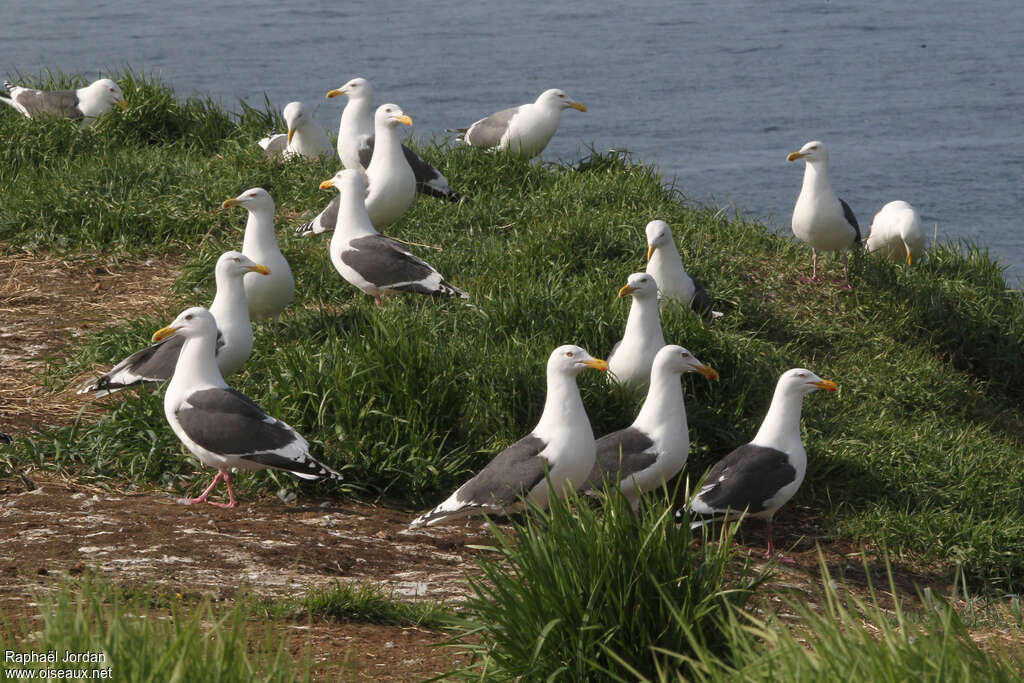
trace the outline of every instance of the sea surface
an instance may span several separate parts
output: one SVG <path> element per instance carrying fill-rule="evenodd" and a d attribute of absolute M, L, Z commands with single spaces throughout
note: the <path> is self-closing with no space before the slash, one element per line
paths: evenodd
<path fill-rule="evenodd" d="M 321 103 L 316 118 L 334 132 L 344 98 L 326 101 L 323 94 L 359 74 L 374 82 L 378 103 L 395 102 L 415 119 L 415 135 L 426 140 L 505 107 L 533 100 L 544 88 L 559 87 L 589 107 L 587 114 L 569 110 L 543 159 L 572 161 L 595 150 L 628 150 L 635 160 L 652 163 L 689 198 L 759 217 L 786 233 L 803 172 L 802 163 L 786 163 L 786 155 L 814 138 L 830 146 L 832 186 L 852 206 L 864 230 L 883 203 L 902 198 L 919 208 L 928 232 L 942 239 L 966 238 L 986 246 L 1008 269 L 1009 283 L 1018 286 L 1024 271 L 1024 1 L 982 0 L 974 3 L 792 0 L 784 3 L 750 1 L 548 2 L 529 0 L 511 3 L 407 0 L 286 2 L 263 0 L 216 2 L 155 1 L 5 0 L 0 41 L 0 75 L 35 74 L 50 68 L 92 77 L 129 68 L 157 75 L 182 96 L 211 96 L 232 109 L 242 100 L 261 107 L 265 96 L 277 106 L 298 99 Z M 638 228 L 651 217 L 637 216 Z"/>

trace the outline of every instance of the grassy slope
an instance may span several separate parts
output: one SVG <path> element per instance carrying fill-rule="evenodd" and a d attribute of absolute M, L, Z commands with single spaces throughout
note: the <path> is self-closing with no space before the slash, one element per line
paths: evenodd
<path fill-rule="evenodd" d="M 552 347 L 572 341 L 603 357 L 622 330 L 628 304 L 614 296 L 628 274 L 643 267 L 645 222 L 658 216 L 672 223 L 686 264 L 712 287 L 725 318 L 710 325 L 674 309 L 662 312 L 666 340 L 684 344 L 723 375 L 714 386 L 700 378 L 685 378 L 692 443 L 689 471 L 693 476 L 757 430 L 779 372 L 803 365 L 841 383 L 839 395 L 814 394 L 805 401 L 805 439 L 810 461 L 808 480 L 796 500 L 819 511 L 831 533 L 964 566 L 971 578 L 1018 589 L 1024 585 L 1024 471 L 1020 466 L 1024 307 L 983 252 L 942 246 L 913 270 L 855 258 L 855 292 L 793 284 L 809 267 L 808 249 L 759 225 L 686 202 L 679 192 L 663 188 L 651 170 L 620 158 L 594 157 L 575 168 L 545 167 L 461 147 L 427 146 L 422 151 L 468 199 L 459 206 L 422 198 L 388 234 L 442 249 L 413 248 L 473 296 L 474 306 L 409 297 L 389 301 L 383 312 L 337 276 L 325 255 L 326 239 L 296 240 L 289 229 L 331 198 L 316 185 L 335 170 L 329 162 L 266 162 L 253 141 L 276 121 L 273 115 L 252 110 L 231 117 L 208 102 L 178 103 L 167 88 L 136 75 L 120 79 L 131 106 L 84 132 L 62 121 L 32 122 L 0 109 L 0 158 L 0 239 L 13 249 L 141 255 L 188 251 L 189 260 L 175 289 L 182 307 L 212 299 L 212 264 L 220 252 L 240 245 L 245 213 L 218 209 L 221 200 L 259 184 L 278 200 L 279 240 L 295 271 L 300 291 L 276 345 L 267 327 L 258 329 L 255 355 L 232 383 L 309 437 L 317 456 L 347 471 L 349 485 L 421 508 L 434 503 L 494 453 L 533 427 L 543 402 L 543 364 Z M 162 418 L 161 392 L 126 392 L 105 419 L 17 446 L 9 465 L 67 466 L 95 475 L 168 485 L 194 471 Z M 50 380 L 57 385 L 87 366 L 119 360 L 175 315 L 177 311 L 141 311 L 137 321 L 87 341 Z M 638 401 L 609 388 L 597 373 L 584 373 L 579 382 L 596 434 L 622 427 L 633 419 Z M 242 478 L 254 490 L 297 485 L 288 476 L 264 473 Z"/>

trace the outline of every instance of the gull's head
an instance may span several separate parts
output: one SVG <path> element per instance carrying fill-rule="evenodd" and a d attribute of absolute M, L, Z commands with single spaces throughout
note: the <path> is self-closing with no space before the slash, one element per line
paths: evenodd
<path fill-rule="evenodd" d="M 696 372 L 711 380 L 718 380 L 718 373 L 712 368 L 704 364 L 689 352 L 686 348 L 676 345 L 666 345 L 659 350 L 654 359 L 652 369 L 652 373 L 660 371 L 679 375 L 689 372 Z"/>
<path fill-rule="evenodd" d="M 787 161 L 794 161 L 802 159 L 809 163 L 823 162 L 827 162 L 829 157 L 828 149 L 825 144 L 819 141 L 809 141 L 800 150 L 790 153 L 787 157 Z"/>
<path fill-rule="evenodd" d="M 801 397 L 819 389 L 823 389 L 830 392 L 836 392 L 839 386 L 831 380 L 823 379 L 809 370 L 802 368 L 794 368 L 782 374 L 778 382 L 776 391 L 782 391 L 788 394 L 794 394 Z"/>
<path fill-rule="evenodd" d="M 104 78 L 93 82 L 86 89 L 98 99 L 110 105 L 125 105 L 124 98 L 122 91 L 118 84 L 110 78 Z"/>
<path fill-rule="evenodd" d="M 255 262 L 240 252 L 236 251 L 229 251 L 222 254 L 218 260 L 215 269 L 216 276 L 224 275 L 230 277 L 242 278 L 246 273 L 255 272 L 264 275 L 270 275 L 270 270 L 265 266 Z"/>
<path fill-rule="evenodd" d="M 593 357 L 581 347 L 573 345 L 564 345 L 555 349 L 549 357 L 547 368 L 549 374 L 553 372 L 574 377 L 587 368 L 591 368 L 607 372 L 607 362 Z"/>
<path fill-rule="evenodd" d="M 357 77 L 352 79 L 342 86 L 330 91 L 326 95 L 327 98 L 333 98 L 342 95 L 346 95 L 350 100 L 359 99 L 372 99 L 373 95 L 373 88 L 369 81 L 361 77 Z"/>
<path fill-rule="evenodd" d="M 376 109 L 375 116 L 375 126 L 380 126 L 382 125 L 394 128 L 401 123 L 412 127 L 413 122 L 412 118 L 407 115 L 396 104 L 383 104 Z"/>
<path fill-rule="evenodd" d="M 251 212 L 264 211 L 268 211 L 273 212 L 275 207 L 274 201 L 268 192 L 262 188 L 256 187 L 247 190 L 235 198 L 225 200 L 222 204 L 222 208 L 228 208 L 236 206 L 240 206 Z"/>
<path fill-rule="evenodd" d="M 183 336 L 187 339 L 208 335 L 215 337 L 217 333 L 217 326 L 213 315 L 203 307 L 192 307 L 184 311 L 169 325 L 155 332 L 151 338 L 154 343 L 175 335 Z"/>
<path fill-rule="evenodd" d="M 545 91 L 537 98 L 536 103 L 554 107 L 560 110 L 572 108 L 585 113 L 588 109 L 585 105 L 572 99 L 562 90 L 553 88 Z"/>
<path fill-rule="evenodd" d="M 648 223 L 645 230 L 648 248 L 647 255 L 647 259 L 650 260 L 656 250 L 672 243 L 673 239 L 672 230 L 668 223 L 663 220 L 654 220 Z"/>
<path fill-rule="evenodd" d="M 312 121 L 312 116 L 310 110 L 306 108 L 305 104 L 300 101 L 294 101 L 287 104 L 284 108 L 282 113 L 287 127 L 287 139 L 290 144 L 296 130 Z"/>
<path fill-rule="evenodd" d="M 632 296 L 636 299 L 643 299 L 652 297 L 656 300 L 658 291 L 656 279 L 649 273 L 644 272 L 640 273 L 634 273 L 629 276 L 627 280 L 627 284 L 619 288 L 618 297 Z"/>
<path fill-rule="evenodd" d="M 319 185 L 320 189 L 326 189 L 335 188 L 342 196 L 365 197 L 368 191 L 368 178 L 364 170 L 360 169 L 341 169 L 331 178 L 324 181 Z"/>

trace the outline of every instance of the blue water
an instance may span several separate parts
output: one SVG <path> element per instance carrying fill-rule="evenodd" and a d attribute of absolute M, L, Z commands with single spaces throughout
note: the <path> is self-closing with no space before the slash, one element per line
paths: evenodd
<path fill-rule="evenodd" d="M 658 0 L 630 6 L 620 2 L 455 3 L 448 0 L 381 0 L 374 3 L 233 1 L 212 6 L 179 0 L 107 2 L 6 0 L 0 49 L 0 74 L 35 73 L 48 67 L 92 76 L 129 67 L 158 75 L 183 95 L 211 95 L 230 107 L 242 99 L 261 106 L 264 92 L 275 105 L 298 99 L 323 102 L 317 118 L 333 132 L 342 103 L 322 100 L 324 93 L 358 74 L 374 81 L 378 102 L 395 101 L 416 119 L 416 134 L 426 139 L 498 109 L 531 100 L 547 87 L 560 87 L 590 107 L 589 113 L 568 112 L 543 158 L 572 160 L 594 149 L 628 149 L 636 159 L 653 163 L 691 199 L 724 205 L 760 217 L 786 231 L 803 169 L 784 157 L 810 139 L 821 139 L 830 146 L 833 187 L 850 203 L 865 229 L 883 203 L 902 198 L 919 208 L 929 232 L 944 238 L 965 237 L 987 245 L 1008 268 L 1012 283 L 1024 275 L 1024 233 L 1019 218 L 1024 192 L 1024 4 L 1018 0 L 982 0 L 968 5 L 924 0 L 914 3 L 793 1 L 786 3 Z"/>

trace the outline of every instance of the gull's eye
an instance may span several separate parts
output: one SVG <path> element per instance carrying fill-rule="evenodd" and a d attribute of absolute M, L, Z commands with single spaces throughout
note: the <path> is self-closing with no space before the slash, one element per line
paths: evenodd
<path fill-rule="evenodd" d="M 690 356 L 690 354 L 686 352 L 684 352 L 680 355 L 684 358 L 689 358 Z"/>
<path fill-rule="evenodd" d="M 566 354 L 566 356 L 570 358 L 574 357 L 574 353 L 571 351 L 567 351 Z"/>
<path fill-rule="evenodd" d="M 187 320 L 192 320 L 193 317 L 192 314 L 188 314 L 190 315 L 186 315 L 185 318 Z"/>
<path fill-rule="evenodd" d="M 240 262 L 240 258 L 236 257 L 233 257 L 233 259 L 236 263 L 239 262 Z"/>

